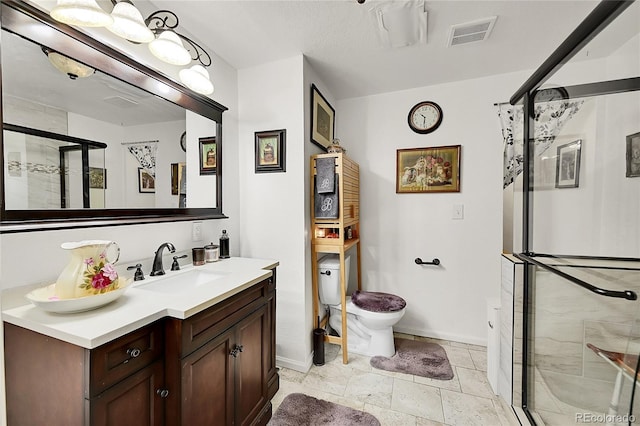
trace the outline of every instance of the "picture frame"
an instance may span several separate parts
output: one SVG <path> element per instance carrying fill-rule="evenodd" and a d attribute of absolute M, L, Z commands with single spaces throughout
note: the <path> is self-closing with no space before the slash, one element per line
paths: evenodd
<path fill-rule="evenodd" d="M 200 171 L 200 175 L 211 175 L 217 173 L 217 164 L 218 160 L 217 145 L 217 139 L 214 135 L 213 137 L 205 137 L 199 139 L 199 153 Z"/>
<path fill-rule="evenodd" d="M 329 103 L 314 84 L 311 85 L 311 132 L 310 137 L 312 142 L 327 151 L 334 138 L 335 122 L 335 110 Z"/>
<path fill-rule="evenodd" d="M 626 136 L 626 177 L 640 177 L 640 132 L 638 132 L 633 134 Z"/>
<path fill-rule="evenodd" d="M 172 163 L 170 164 L 171 170 L 171 195 L 178 195 L 179 177 L 179 170 L 178 163 Z"/>
<path fill-rule="evenodd" d="M 155 193 L 155 179 L 145 168 L 139 167 L 138 170 L 138 179 L 139 193 Z"/>
<path fill-rule="evenodd" d="M 107 189 L 107 173 L 106 169 L 102 168 L 93 167 L 89 167 L 89 187 L 93 189 Z"/>
<path fill-rule="evenodd" d="M 397 149 L 396 170 L 396 193 L 435 193 L 460 192 L 461 180 L 461 145 L 444 146 L 403 149 Z"/>
<path fill-rule="evenodd" d="M 582 139 L 578 139 L 562 145 L 557 146 L 556 167 L 556 179 L 555 188 L 575 188 L 579 186 L 580 163 Z"/>
<path fill-rule="evenodd" d="M 286 128 L 278 130 L 255 132 L 255 173 L 286 172 Z"/>

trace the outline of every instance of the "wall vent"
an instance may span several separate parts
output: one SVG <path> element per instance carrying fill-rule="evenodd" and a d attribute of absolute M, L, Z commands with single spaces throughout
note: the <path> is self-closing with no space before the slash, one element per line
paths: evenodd
<path fill-rule="evenodd" d="M 453 25 L 450 30 L 447 45 L 452 46 L 469 43 L 483 41 L 487 39 L 491 33 L 492 30 L 497 19 L 497 16 L 494 16 L 470 22 Z"/>
<path fill-rule="evenodd" d="M 139 105 L 139 103 L 133 100 L 120 96 L 115 95 L 117 96 L 112 96 L 104 98 L 103 101 L 121 108 L 130 108 Z"/>

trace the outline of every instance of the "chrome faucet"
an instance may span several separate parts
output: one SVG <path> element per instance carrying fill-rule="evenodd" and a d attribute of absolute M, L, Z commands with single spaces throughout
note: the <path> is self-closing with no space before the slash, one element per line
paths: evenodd
<path fill-rule="evenodd" d="M 161 244 L 155 253 L 155 255 L 153 263 L 152 270 L 150 274 L 152 276 L 164 275 L 165 273 L 163 267 L 163 263 L 162 254 L 165 247 L 171 252 L 169 253 L 175 253 L 175 246 L 171 243 L 167 242 L 162 244 Z"/>

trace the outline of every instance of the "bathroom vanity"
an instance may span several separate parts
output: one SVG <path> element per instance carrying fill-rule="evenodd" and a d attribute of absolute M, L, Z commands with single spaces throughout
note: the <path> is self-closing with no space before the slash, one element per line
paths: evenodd
<path fill-rule="evenodd" d="M 7 417 L 8 425 L 101 425 L 116 424 L 139 425 L 265 425 L 271 417 L 271 399 L 278 389 L 279 381 L 275 363 L 275 270 L 277 262 L 266 260 L 234 258 L 194 269 L 218 274 L 219 279 L 193 287 L 184 282 L 184 293 L 170 288 L 162 280 L 137 283 L 120 299 L 100 309 L 83 313 L 60 315 L 47 313 L 32 305 L 17 306 L 3 311 L 5 346 Z M 180 276 L 176 275 L 171 283 L 180 285 Z"/>

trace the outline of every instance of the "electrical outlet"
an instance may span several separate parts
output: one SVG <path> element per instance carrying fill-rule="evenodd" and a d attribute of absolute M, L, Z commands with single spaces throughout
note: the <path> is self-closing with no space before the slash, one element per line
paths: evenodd
<path fill-rule="evenodd" d="M 452 219 L 457 220 L 462 220 L 464 217 L 464 206 L 461 204 L 455 204 L 457 205 L 453 205 L 452 214 Z"/>
<path fill-rule="evenodd" d="M 196 242 L 197 241 L 201 241 L 202 239 L 202 222 L 193 222 L 192 227 L 192 241 Z"/>

